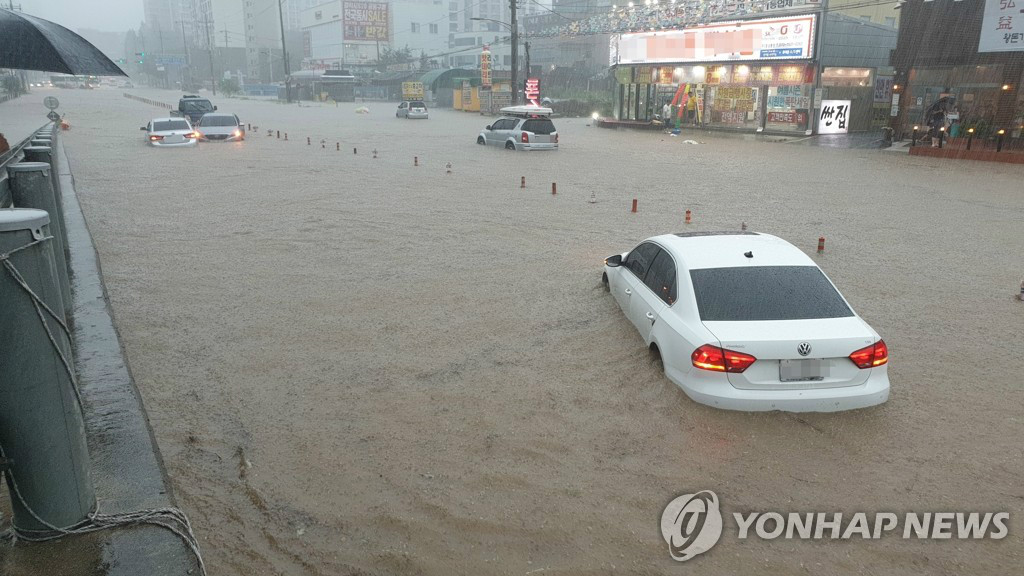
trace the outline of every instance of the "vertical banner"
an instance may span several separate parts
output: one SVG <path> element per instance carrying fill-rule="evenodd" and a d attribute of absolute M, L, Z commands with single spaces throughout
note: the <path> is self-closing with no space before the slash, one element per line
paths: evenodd
<path fill-rule="evenodd" d="M 534 105 L 539 105 L 540 83 L 539 78 L 528 78 L 525 83 L 525 88 L 524 92 L 526 99 Z"/>
<path fill-rule="evenodd" d="M 480 59 L 481 85 L 483 90 L 491 90 L 492 85 L 491 72 L 491 53 L 488 44 L 484 44 Z"/>
<path fill-rule="evenodd" d="M 978 52 L 991 52 L 1024 51 L 1024 6 L 1024 1 L 1018 0 L 985 0 L 985 4 L 978 48 Z"/>

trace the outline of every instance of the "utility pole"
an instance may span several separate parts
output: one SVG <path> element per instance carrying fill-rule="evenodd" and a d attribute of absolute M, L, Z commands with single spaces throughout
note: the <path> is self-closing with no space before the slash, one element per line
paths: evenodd
<path fill-rule="evenodd" d="M 204 27 L 208 50 L 210 68 L 212 92 L 215 97 L 216 95 L 216 76 L 214 70 L 213 45 L 211 38 L 208 18 L 208 14 L 204 12 Z"/>
<path fill-rule="evenodd" d="M 281 34 L 282 49 L 285 79 L 286 97 L 286 102 L 291 103 L 290 82 L 290 75 L 289 62 L 286 48 L 285 37 L 285 29 L 283 19 L 283 15 L 282 0 L 278 0 L 279 15 L 279 19 Z"/>
<path fill-rule="evenodd" d="M 227 29 L 225 24 L 225 26 L 223 31 L 224 33 L 224 46 L 225 48 L 229 47 L 228 29 Z"/>
<path fill-rule="evenodd" d="M 191 66 L 190 55 L 186 38 L 185 29 L 185 21 L 178 21 L 181 25 L 183 48 L 185 53 L 186 63 L 186 67 L 189 71 L 189 75 L 191 76 Z M 186 91 L 187 84 L 191 83 L 186 81 L 184 71 L 181 75 L 182 85 L 182 90 Z"/>
<path fill-rule="evenodd" d="M 518 104 L 518 47 L 519 39 L 517 13 L 517 0 L 510 0 L 511 18 L 511 75 L 512 105 Z"/>

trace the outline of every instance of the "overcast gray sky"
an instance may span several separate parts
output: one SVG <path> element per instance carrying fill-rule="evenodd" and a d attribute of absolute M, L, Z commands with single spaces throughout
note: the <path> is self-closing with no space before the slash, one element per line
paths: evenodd
<path fill-rule="evenodd" d="M 19 4 L 25 13 L 52 21 L 72 30 L 79 28 L 92 28 L 107 31 L 124 31 L 137 27 L 143 19 L 143 0 L 12 0 L 15 7 Z M 0 5 L 7 8 L 11 0 L 0 0 Z"/>

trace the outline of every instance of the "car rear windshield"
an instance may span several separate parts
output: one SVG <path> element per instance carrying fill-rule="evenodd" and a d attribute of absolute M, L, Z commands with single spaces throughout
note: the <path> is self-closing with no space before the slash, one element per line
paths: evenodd
<path fill-rule="evenodd" d="M 238 124 L 233 116 L 204 116 L 199 123 L 202 126 L 235 126 Z"/>
<path fill-rule="evenodd" d="M 410 103 L 410 107 L 425 108 L 426 108 L 425 103 L 421 101 L 413 101 L 411 102 Z"/>
<path fill-rule="evenodd" d="M 811 319 L 848 317 L 854 314 L 819 268 L 813 266 L 761 266 L 757 267 L 741 267 L 697 269 L 690 272 L 700 316 L 703 321 L 750 321 Z"/>
<path fill-rule="evenodd" d="M 548 119 L 528 119 L 523 123 L 522 130 L 536 134 L 547 135 L 555 132 L 556 129 L 552 121 Z"/>
<path fill-rule="evenodd" d="M 170 120 L 168 121 L 157 121 L 153 123 L 153 131 L 187 130 L 190 128 L 187 122 L 183 120 Z"/>

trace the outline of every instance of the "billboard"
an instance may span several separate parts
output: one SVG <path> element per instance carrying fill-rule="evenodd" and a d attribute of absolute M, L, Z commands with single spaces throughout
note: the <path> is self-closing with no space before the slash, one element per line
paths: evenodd
<path fill-rule="evenodd" d="M 345 0 L 343 4 L 343 28 L 345 41 L 389 41 L 389 4 L 382 2 L 369 2 L 351 1 Z"/>
<path fill-rule="evenodd" d="M 847 100 L 823 100 L 818 119 L 818 134 L 844 134 L 848 132 L 848 124 L 851 101 Z"/>
<path fill-rule="evenodd" d="M 1024 15 L 1020 14 L 1024 11 L 1018 6 L 1014 0 L 985 0 L 985 4 L 979 42 L 978 52 L 991 52 L 1024 51 Z M 1024 8 L 1024 1 L 1020 4 Z"/>
<path fill-rule="evenodd" d="M 624 34 L 614 37 L 611 53 L 616 60 L 613 64 L 660 63 L 810 59 L 813 55 L 814 31 L 817 15 L 809 14 L 791 17 L 717 23 L 688 29 Z"/>

